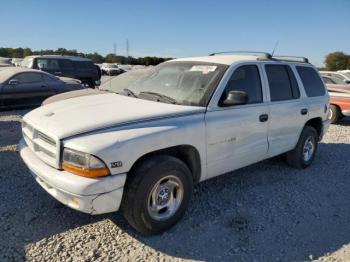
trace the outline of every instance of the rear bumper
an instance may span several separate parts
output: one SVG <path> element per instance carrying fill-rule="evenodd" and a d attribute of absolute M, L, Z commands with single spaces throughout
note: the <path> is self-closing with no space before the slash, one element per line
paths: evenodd
<path fill-rule="evenodd" d="M 95 82 L 95 86 L 100 86 L 101 85 L 101 81 L 100 80 L 96 80 Z"/>
<path fill-rule="evenodd" d="M 117 211 L 119 209 L 123 193 L 123 188 L 126 178 L 126 174 L 116 175 L 98 179 L 94 179 L 77 176 L 65 171 L 61 171 L 49 166 L 42 161 L 32 152 L 23 139 L 19 142 L 19 148 L 20 154 L 23 160 L 40 186 L 52 196 L 60 202 L 72 208 L 85 213 L 94 214 L 99 214 Z"/>

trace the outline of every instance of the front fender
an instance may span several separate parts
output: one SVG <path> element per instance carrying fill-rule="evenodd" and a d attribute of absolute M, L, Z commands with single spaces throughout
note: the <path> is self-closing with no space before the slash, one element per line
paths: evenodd
<path fill-rule="evenodd" d="M 63 145 L 70 148 L 95 155 L 105 162 L 112 174 L 127 173 L 136 161 L 143 156 L 149 153 L 163 149 L 180 145 L 190 145 L 197 149 L 199 153 L 202 166 L 202 175 L 205 173 L 206 151 L 204 114 L 192 115 L 134 124 L 112 129 L 108 129 L 75 137 L 63 140 Z M 117 168 L 112 164 L 118 162 Z"/>

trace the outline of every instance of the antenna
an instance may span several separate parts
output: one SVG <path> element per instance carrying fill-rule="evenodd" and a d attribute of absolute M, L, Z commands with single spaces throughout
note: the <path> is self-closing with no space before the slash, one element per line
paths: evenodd
<path fill-rule="evenodd" d="M 275 52 L 275 51 L 279 43 L 279 41 L 276 41 L 276 43 L 271 54 L 273 57 Z"/>

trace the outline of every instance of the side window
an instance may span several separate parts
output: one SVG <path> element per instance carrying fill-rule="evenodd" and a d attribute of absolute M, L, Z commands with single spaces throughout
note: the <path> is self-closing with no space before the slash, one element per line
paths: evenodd
<path fill-rule="evenodd" d="M 297 66 L 296 68 L 301 79 L 306 93 L 308 97 L 313 97 L 325 95 L 325 90 L 324 85 L 321 79 L 317 73 L 313 68 L 309 67 L 301 66 Z"/>
<path fill-rule="evenodd" d="M 261 103 L 263 102 L 262 93 L 262 89 L 260 76 L 258 68 L 256 65 L 245 65 L 236 69 L 233 73 L 224 90 L 223 97 L 226 97 L 230 91 L 245 91 L 248 95 L 248 104 Z"/>
<path fill-rule="evenodd" d="M 57 59 L 50 59 L 42 58 L 38 58 L 37 60 L 37 64 L 38 68 L 42 68 L 44 70 L 60 70 L 59 64 Z"/>
<path fill-rule="evenodd" d="M 269 85 L 270 95 L 271 101 L 281 101 L 295 99 L 300 97 L 299 88 L 293 72 L 289 66 L 283 65 L 266 65 L 265 67 Z"/>
<path fill-rule="evenodd" d="M 45 82 L 53 82 L 57 81 L 57 79 L 51 76 L 45 75 L 44 74 L 42 75 Z"/>
<path fill-rule="evenodd" d="M 72 61 L 64 59 L 60 59 L 59 61 L 60 65 L 61 68 L 65 70 L 72 70 L 74 69 Z"/>
<path fill-rule="evenodd" d="M 36 83 L 44 81 L 42 79 L 42 78 L 41 74 L 37 73 L 22 73 L 18 75 L 13 78 L 16 79 L 21 83 L 27 84 L 30 83 Z"/>

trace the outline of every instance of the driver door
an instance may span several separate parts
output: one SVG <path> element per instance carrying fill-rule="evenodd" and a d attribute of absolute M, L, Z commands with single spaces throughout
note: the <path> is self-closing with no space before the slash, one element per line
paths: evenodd
<path fill-rule="evenodd" d="M 207 178 L 219 175 L 248 165 L 262 160 L 267 157 L 268 149 L 268 142 L 267 138 L 268 126 L 268 107 L 266 103 L 265 93 L 261 79 L 261 68 L 256 64 L 248 64 L 250 63 L 236 67 L 233 71 L 220 97 L 218 105 L 210 107 L 206 113 L 207 149 Z M 244 105 L 226 106 L 226 107 L 219 104 L 226 96 L 228 92 L 233 90 L 238 91 L 245 91 L 248 95 L 248 103 Z"/>

